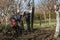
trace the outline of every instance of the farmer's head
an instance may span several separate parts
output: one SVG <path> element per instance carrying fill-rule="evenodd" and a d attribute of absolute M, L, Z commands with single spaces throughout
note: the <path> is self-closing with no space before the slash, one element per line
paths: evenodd
<path fill-rule="evenodd" d="M 10 26 L 13 27 L 17 25 L 17 22 L 15 18 L 10 18 Z"/>

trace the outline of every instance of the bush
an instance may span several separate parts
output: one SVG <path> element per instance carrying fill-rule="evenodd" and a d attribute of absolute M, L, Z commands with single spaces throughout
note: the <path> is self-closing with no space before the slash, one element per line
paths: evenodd
<path fill-rule="evenodd" d="M 1 30 L 1 32 L 5 34 L 7 32 L 11 31 L 12 30 L 10 26 L 11 25 L 6 25 L 8 26 L 3 26 Z"/>

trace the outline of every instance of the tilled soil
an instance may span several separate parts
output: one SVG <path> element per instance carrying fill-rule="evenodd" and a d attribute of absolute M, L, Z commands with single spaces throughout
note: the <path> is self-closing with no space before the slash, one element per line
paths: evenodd
<path fill-rule="evenodd" d="M 32 32 L 29 32 L 25 31 L 21 34 L 23 35 L 18 36 L 20 37 L 15 38 L 11 36 L 7 36 L 2 34 L 1 32 L 0 35 L 0 40 L 55 40 L 54 37 L 54 30 L 36 30 Z M 10 34 L 9 33 L 9 35 L 10 35 Z"/>

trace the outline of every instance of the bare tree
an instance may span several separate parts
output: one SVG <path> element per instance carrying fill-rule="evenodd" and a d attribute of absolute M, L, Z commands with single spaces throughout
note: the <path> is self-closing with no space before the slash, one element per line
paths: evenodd
<path fill-rule="evenodd" d="M 56 0 L 45 0 L 41 1 L 43 0 L 38 0 L 38 5 L 37 5 L 39 10 L 41 10 L 43 12 L 45 21 L 46 23 L 46 14 L 50 14 L 49 15 L 49 26 L 51 21 L 51 17 L 50 13 L 53 11 L 54 13 L 53 8 L 56 2 Z"/>
<path fill-rule="evenodd" d="M 3 15 L 4 13 L 4 17 L 3 17 L 5 21 L 5 25 L 9 24 L 8 23 L 8 19 L 10 19 L 8 17 L 16 13 L 16 3 L 15 5 L 14 0 L 0 0 L 0 9 L 4 11 Z"/>
<path fill-rule="evenodd" d="M 50 13 L 53 12 L 57 13 L 56 14 L 56 20 L 57 24 L 56 25 L 56 31 L 54 36 L 57 37 L 59 34 L 59 29 L 60 27 L 59 23 L 60 25 L 59 21 L 60 23 L 59 19 L 60 21 L 59 14 L 59 8 L 57 12 L 56 10 L 58 9 L 54 9 L 54 5 L 59 4 L 58 1 L 59 0 L 43 0 L 41 3 L 41 0 L 40 0 L 40 4 L 38 1 L 38 6 L 41 11 L 41 7 L 42 8 L 42 12 L 44 12 L 44 11 L 48 13 L 49 13 L 49 24 L 50 26 L 51 17 Z M 43 1 L 44 1 L 44 2 L 43 3 Z M 42 5 L 43 5 L 43 6 L 42 7 Z M 55 11 L 54 12 L 54 10 L 55 10 Z M 44 13 L 44 15 L 45 15 L 45 14 Z"/>

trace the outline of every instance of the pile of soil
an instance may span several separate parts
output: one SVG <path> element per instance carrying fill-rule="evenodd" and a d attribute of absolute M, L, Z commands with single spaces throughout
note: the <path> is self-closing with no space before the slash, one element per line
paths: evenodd
<path fill-rule="evenodd" d="M 55 40 L 54 37 L 54 35 L 55 31 L 53 30 L 35 30 L 31 32 L 23 31 L 22 35 L 18 36 L 20 37 L 14 38 L 11 36 L 1 35 L 3 33 L 0 33 L 0 39 L 1 40 Z"/>

